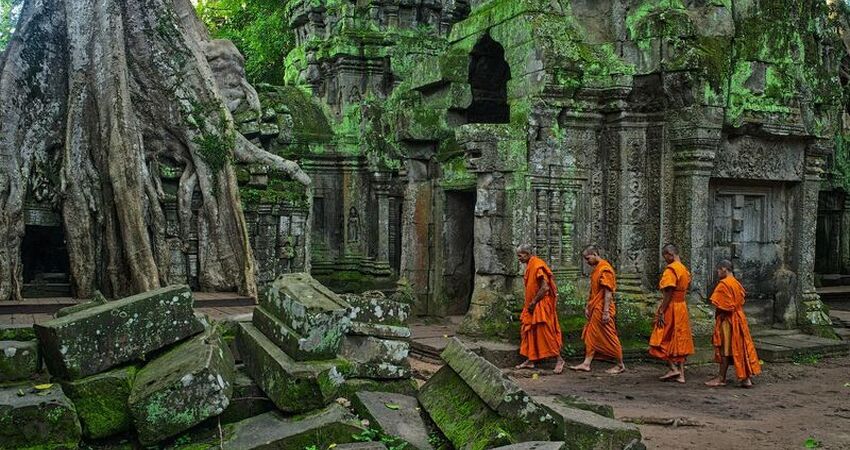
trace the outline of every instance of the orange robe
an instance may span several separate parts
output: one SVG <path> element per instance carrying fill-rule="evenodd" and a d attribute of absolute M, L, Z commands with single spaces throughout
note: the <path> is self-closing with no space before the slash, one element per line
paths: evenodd
<path fill-rule="evenodd" d="M 525 287 L 525 301 L 523 310 L 520 317 L 521 325 L 521 339 L 520 354 L 532 361 L 558 356 L 562 347 L 562 336 L 556 309 L 556 298 L 557 292 L 552 272 L 540 257 L 533 256 L 528 262 L 524 277 Z M 528 306 L 539 290 L 538 277 L 542 277 L 550 289 L 534 308 L 533 314 L 529 314 Z"/>
<path fill-rule="evenodd" d="M 730 338 L 731 338 L 730 355 L 733 359 L 737 379 L 744 380 L 760 373 L 761 369 L 756 351 L 750 333 L 747 320 L 743 310 L 746 292 L 739 282 L 732 275 L 728 275 L 717 284 L 710 298 L 711 302 L 716 308 L 716 321 L 712 341 L 715 348 L 715 360 L 721 363 L 724 343 L 722 333 L 724 325 L 731 329 Z M 728 321 L 728 325 L 723 323 Z"/>
<path fill-rule="evenodd" d="M 694 347 L 687 306 L 685 297 L 690 283 L 690 274 L 685 266 L 680 261 L 674 261 L 665 268 L 659 284 L 659 289 L 663 290 L 670 287 L 674 288 L 670 302 L 664 314 L 664 326 L 659 328 L 657 319 L 650 338 L 649 354 L 655 357 L 675 363 L 685 362 L 686 357 L 694 353 Z"/>
<path fill-rule="evenodd" d="M 601 259 L 590 276 L 590 290 L 587 307 L 590 312 L 590 316 L 581 336 L 585 344 L 585 356 L 601 355 L 618 361 L 622 359 L 622 347 L 617 332 L 614 319 L 616 314 L 616 307 L 612 299 L 610 307 L 610 314 L 611 320 L 606 324 L 602 323 L 604 300 L 604 287 L 614 293 L 616 290 L 616 278 L 614 270 L 608 261 Z"/>

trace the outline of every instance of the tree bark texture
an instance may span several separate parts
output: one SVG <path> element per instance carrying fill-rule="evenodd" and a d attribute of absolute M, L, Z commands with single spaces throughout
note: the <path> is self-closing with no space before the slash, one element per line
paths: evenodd
<path fill-rule="evenodd" d="M 203 290 L 234 290 L 256 297 L 254 266 L 232 162 L 260 162 L 286 173 L 309 187 L 310 180 L 296 164 L 258 148 L 236 132 L 231 114 L 237 108 L 259 109 L 256 92 L 245 80 L 241 57 L 230 42 L 211 40 L 188 0 L 27 0 L 14 35 L 0 61 L 0 299 L 19 299 L 22 285 L 21 244 L 24 233 L 24 208 L 36 167 L 58 166 L 57 204 L 62 216 L 70 261 L 71 283 L 74 295 L 85 299 L 97 289 L 114 298 L 186 280 L 169 280 L 171 254 L 163 205 L 166 198 L 160 179 L 161 166 L 182 167 L 177 196 L 180 244 L 184 250 L 192 230 L 198 235 L 199 282 Z M 200 196 L 200 209 L 192 212 L 192 198 Z"/>

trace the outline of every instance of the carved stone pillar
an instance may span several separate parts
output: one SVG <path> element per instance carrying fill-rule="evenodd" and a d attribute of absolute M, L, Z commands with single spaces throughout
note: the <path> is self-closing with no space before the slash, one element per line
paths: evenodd
<path fill-rule="evenodd" d="M 392 174 L 384 172 L 375 172 L 372 177 L 377 200 L 377 260 L 380 262 L 389 262 L 390 252 L 389 238 L 390 234 L 390 214 L 389 199 L 390 187 L 389 180 Z"/>
<path fill-rule="evenodd" d="M 674 172 L 674 191 L 672 215 L 674 244 L 679 247 L 681 260 L 689 267 L 692 276 L 689 298 L 693 301 L 702 300 L 706 297 L 711 273 L 710 260 L 711 232 L 708 228 L 711 204 L 709 185 L 720 137 L 720 128 L 712 129 L 707 128 L 683 130 L 671 136 L 670 142 L 673 156 Z"/>

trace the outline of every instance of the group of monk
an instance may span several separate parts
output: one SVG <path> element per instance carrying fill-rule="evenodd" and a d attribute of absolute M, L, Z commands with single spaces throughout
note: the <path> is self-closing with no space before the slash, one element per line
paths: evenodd
<path fill-rule="evenodd" d="M 706 386 L 717 387 L 726 385 L 728 366 L 733 365 L 741 387 L 752 387 L 752 377 L 760 373 L 761 369 L 743 309 L 746 293 L 739 281 L 734 277 L 732 263 L 726 259 L 716 265 L 717 283 L 709 299 L 715 308 L 715 324 L 712 342 L 720 371 L 717 376 L 705 382 Z M 681 261 L 677 247 L 671 243 L 662 247 L 662 256 L 666 264 L 658 286 L 662 294 L 649 340 L 649 354 L 666 362 L 669 369 L 658 379 L 685 383 L 685 363 L 688 356 L 695 353 L 686 299 L 691 279 L 688 269 Z M 554 373 L 561 374 L 566 364 L 560 353 L 563 341 L 557 314 L 557 289 L 552 271 L 541 258 L 535 256 L 531 245 L 520 245 L 516 251 L 519 261 L 527 266 L 524 275 L 525 301 L 521 316 L 521 342 L 520 353 L 527 359 L 517 369 L 534 368 L 537 361 L 556 358 Z M 582 258 L 592 269 L 589 293 L 584 312 L 587 322 L 581 335 L 586 348 L 584 362 L 569 368 L 575 371 L 591 372 L 591 363 L 596 358 L 610 359 L 616 364 L 605 372 L 614 375 L 626 371 L 622 348 L 616 326 L 616 307 L 614 296 L 617 288 L 616 273 L 612 265 L 602 257 L 598 248 L 591 245 L 582 250 Z"/>

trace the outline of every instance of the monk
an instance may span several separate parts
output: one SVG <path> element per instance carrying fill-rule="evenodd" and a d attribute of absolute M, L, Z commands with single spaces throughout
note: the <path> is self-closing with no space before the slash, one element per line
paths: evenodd
<path fill-rule="evenodd" d="M 526 357 L 526 361 L 515 367 L 518 369 L 535 367 L 535 362 L 545 359 L 555 357 L 556 361 L 554 373 L 559 374 L 563 372 L 565 362 L 560 354 L 562 346 L 562 336 L 556 310 L 557 291 L 552 272 L 542 259 L 533 255 L 533 249 L 529 244 L 518 246 L 516 253 L 520 262 L 527 265 L 524 276 L 525 290 L 525 303 L 520 317 L 521 325 L 521 339 L 520 354 Z"/>
<path fill-rule="evenodd" d="M 684 366 L 687 356 L 694 353 L 694 347 L 687 306 L 685 297 L 691 280 L 690 274 L 680 259 L 677 247 L 672 244 L 667 244 L 662 249 L 662 256 L 667 263 L 660 280 L 659 287 L 663 295 L 662 301 L 656 313 L 655 325 L 651 334 L 649 352 L 652 356 L 664 360 L 668 363 L 669 371 L 658 379 L 665 381 L 672 379 L 680 383 L 685 383 L 685 373 Z"/>
<path fill-rule="evenodd" d="M 617 332 L 615 322 L 616 308 L 612 294 L 616 291 L 616 276 L 613 268 L 608 261 L 601 258 L 599 250 L 593 245 L 586 247 L 582 253 L 582 257 L 588 265 L 594 268 L 590 278 L 590 289 L 585 314 L 588 321 L 583 330 L 582 337 L 585 344 L 585 360 L 580 364 L 569 368 L 573 370 L 590 372 L 591 368 L 591 363 L 596 355 L 615 360 L 617 365 L 605 371 L 609 374 L 618 374 L 625 371 L 622 347 Z"/>
<path fill-rule="evenodd" d="M 747 320 L 743 310 L 746 292 L 738 280 L 734 277 L 732 263 L 727 260 L 722 260 L 717 264 L 716 273 L 719 281 L 710 297 L 711 303 L 716 307 L 715 326 L 712 341 L 715 348 L 715 360 L 720 364 L 720 371 L 718 376 L 706 382 L 707 386 L 716 387 L 725 385 L 727 372 L 730 363 L 734 364 L 736 375 L 740 382 L 741 387 L 749 388 L 753 386 L 752 377 L 762 372 L 759 361 L 750 333 Z"/>

